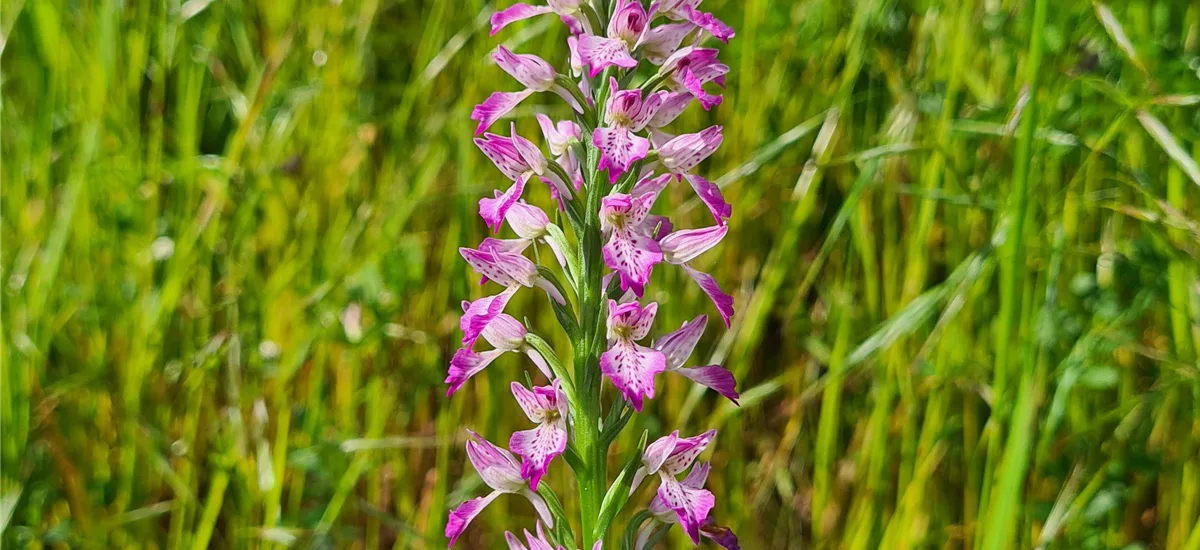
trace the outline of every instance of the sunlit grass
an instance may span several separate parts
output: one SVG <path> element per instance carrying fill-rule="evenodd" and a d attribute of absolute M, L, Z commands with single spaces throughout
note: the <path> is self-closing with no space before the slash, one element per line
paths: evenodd
<path fill-rule="evenodd" d="M 1078 2 L 983 0 L 957 2 L 706 0 L 739 34 L 721 56 L 733 69 L 723 106 L 684 113 L 680 127 L 725 126 L 725 145 L 703 168 L 736 207 L 725 246 L 698 260 L 735 294 L 738 313 L 729 333 L 710 329 L 692 362 L 722 362 L 740 378 L 741 408 L 670 376 L 618 445 L 631 450 L 643 432 L 721 430 L 711 455 L 717 519 L 737 530 L 744 548 L 1200 548 L 1200 6 L 1186 1 Z M 513 356 L 447 401 L 441 379 L 456 344 L 459 301 L 482 295 L 456 250 L 485 236 L 474 202 L 503 179 L 471 143 L 470 108 L 493 90 L 516 88 L 487 58 L 489 2 L 341 1 L 156 2 L 3 0 L 0 4 L 0 148 L 2 271 L 0 540 L 7 547 L 279 548 L 286 546 L 441 548 L 445 512 L 480 486 L 461 449 L 463 425 L 499 441 L 523 425 L 506 386 L 529 366 Z M 711 306 L 697 288 L 672 270 L 657 270 L 660 327 L 676 326 Z M 463 548 L 494 548 L 504 528 L 533 527 L 525 501 L 499 499 L 462 540 Z M 498 37 L 562 66 L 563 27 L 545 18 Z M 532 327 L 559 349 L 567 349 L 544 302 L 518 297 Z M 660 203 L 682 212 L 679 226 L 699 226 L 706 215 L 685 188 L 672 188 Z M 535 109 L 566 117 L 566 108 L 549 102 L 513 112 L 521 128 L 536 136 Z M 553 468 L 550 483 L 571 484 L 567 468 Z M 687 540 L 675 532 L 662 546 L 683 547 Z"/>

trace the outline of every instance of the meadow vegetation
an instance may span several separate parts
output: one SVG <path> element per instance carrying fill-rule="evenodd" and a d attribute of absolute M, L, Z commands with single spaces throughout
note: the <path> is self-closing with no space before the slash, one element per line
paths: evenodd
<path fill-rule="evenodd" d="M 737 299 L 732 330 L 708 332 L 692 361 L 724 364 L 739 378 L 740 408 L 679 377 L 659 377 L 664 390 L 619 442 L 627 450 L 643 432 L 719 430 L 709 487 L 721 497 L 716 512 L 748 548 L 1200 549 L 1200 4 L 1186 0 L 706 0 L 704 4 L 739 32 L 721 55 L 735 75 L 720 108 L 685 112 L 681 127 L 725 126 L 725 144 L 703 168 L 736 207 L 723 247 L 697 261 Z M 510 82 L 488 57 L 491 2 L 394 0 L 3 0 L 0 4 L 0 238 L 0 420 L 0 542 L 11 548 L 442 548 L 446 510 L 478 492 L 481 482 L 465 461 L 463 425 L 491 438 L 527 427 L 507 388 L 530 365 L 511 353 L 450 401 L 442 381 L 458 339 L 459 302 L 484 295 L 456 248 L 486 235 L 475 200 L 503 180 L 472 144 L 471 107 Z M 653 294 L 663 326 L 676 326 L 711 305 L 679 270 L 659 270 Z M 563 26 L 542 17 L 503 35 L 504 44 L 563 65 Z M 500 527 L 533 520 L 528 503 L 500 499 L 473 525 L 459 547 L 498 548 Z M 560 350 L 567 346 L 545 301 L 523 296 L 518 310 Z M 698 227 L 708 213 L 678 186 L 658 201 Z M 534 111 L 569 116 L 563 105 L 530 101 L 512 114 L 525 135 L 538 136 Z M 661 547 L 691 545 L 677 529 Z M 557 486 L 570 482 L 566 467 L 549 476 Z"/>

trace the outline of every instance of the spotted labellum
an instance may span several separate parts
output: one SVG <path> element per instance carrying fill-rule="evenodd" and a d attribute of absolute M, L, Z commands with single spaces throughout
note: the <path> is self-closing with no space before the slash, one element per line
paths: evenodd
<path fill-rule="evenodd" d="M 654 547 L 674 526 L 696 546 L 705 541 L 727 549 L 740 548 L 735 533 L 720 523 L 716 496 L 705 487 L 713 462 L 698 459 L 717 438 L 715 429 L 684 438 L 678 429 L 624 452 L 626 466 L 619 476 L 608 470 L 610 453 L 620 451 L 615 444 L 633 414 L 653 414 L 659 379 L 678 375 L 711 390 L 712 399 L 740 401 L 735 376 L 720 365 L 690 362 L 708 326 L 708 314 L 700 314 L 673 330 L 654 327 L 660 303 L 668 304 L 679 289 L 657 288 L 649 301 L 655 266 L 677 266 L 708 296 L 726 328 L 734 316 L 734 300 L 702 265 L 729 232 L 733 211 L 718 186 L 702 176 L 702 164 L 716 152 L 725 137 L 721 125 L 689 130 L 672 128 L 692 103 L 716 113 L 730 68 L 719 60 L 719 46 L 735 36 L 732 28 L 701 7 L 701 0 L 547 0 L 509 5 L 491 16 L 491 35 L 534 17 L 555 16 L 569 31 L 560 58 L 546 58 L 497 46 L 490 60 L 520 86 L 490 93 L 471 113 L 475 144 L 497 169 L 502 183 L 478 199 L 478 211 L 488 234 L 478 245 L 458 249 L 483 286 L 478 298 L 462 301 L 460 346 L 450 357 L 446 380 L 448 399 L 472 393 L 471 380 L 489 368 L 493 375 L 511 372 L 516 360 L 526 373 L 509 386 L 525 427 L 508 435 L 507 450 L 469 429 L 465 434 L 467 458 L 488 493 L 462 501 L 448 515 L 445 532 L 449 545 L 483 535 L 468 526 L 496 499 L 520 495 L 536 520 L 504 531 L 504 542 L 510 550 L 558 550 Z M 557 353 L 529 319 L 513 310 L 528 303 L 528 293 L 544 297 L 573 349 Z M 693 194 L 708 208 L 699 227 L 677 228 L 664 204 L 674 186 Z M 609 537 L 623 508 L 642 507 L 622 533 Z M 571 470 L 578 490 L 560 495 L 564 464 Z M 581 516 L 574 522 L 564 516 L 564 509 L 579 509 Z M 498 539 L 472 547 L 500 547 Z M 518 507 L 513 517 L 530 516 Z M 643 485 L 654 489 L 638 497 Z"/>

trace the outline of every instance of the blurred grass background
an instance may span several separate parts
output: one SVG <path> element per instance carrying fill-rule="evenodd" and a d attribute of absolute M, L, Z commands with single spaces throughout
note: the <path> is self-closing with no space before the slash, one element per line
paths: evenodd
<path fill-rule="evenodd" d="M 1200 168 L 1200 3 L 1177 1 L 923 0 L 706 1 L 739 34 L 721 55 L 733 70 L 723 106 L 708 113 L 692 108 L 677 127 L 726 126 L 726 143 L 703 168 L 737 208 L 724 246 L 701 260 L 737 298 L 733 330 L 710 330 L 692 360 L 722 362 L 740 377 L 741 409 L 676 377 L 660 377 L 660 394 L 620 443 L 628 450 L 641 432 L 721 430 L 711 454 L 717 519 L 738 531 L 744 548 L 1200 548 Z M 511 355 L 448 401 L 441 381 L 457 340 L 458 301 L 482 295 L 455 249 L 485 236 L 474 202 L 503 179 L 471 143 L 470 108 L 495 89 L 516 89 L 485 55 L 499 42 L 563 66 L 565 29 L 545 17 L 489 40 L 490 2 L 401 0 L 239 1 L 2 0 L 0 4 L 2 275 L 0 527 L 5 548 L 441 548 L 445 510 L 483 490 L 460 446 L 467 425 L 498 442 L 525 425 L 506 388 L 529 365 Z M 677 270 L 660 269 L 651 299 L 661 302 L 657 335 L 712 306 Z M 532 527 L 532 512 L 522 499 L 499 499 L 459 545 L 494 549 L 504 528 Z M 551 310 L 528 292 L 511 307 L 560 347 Z M 681 214 L 677 227 L 707 223 L 691 195 L 676 188 L 659 204 Z M 569 470 L 559 462 L 549 478 L 571 509 Z M 514 114 L 526 135 L 537 135 L 529 106 Z M 563 107 L 548 102 L 537 109 L 567 117 Z M 685 547 L 678 531 L 664 545 Z"/>

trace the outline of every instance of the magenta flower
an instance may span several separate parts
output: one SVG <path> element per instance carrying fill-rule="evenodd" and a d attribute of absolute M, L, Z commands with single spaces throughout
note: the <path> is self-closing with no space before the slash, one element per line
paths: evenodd
<path fill-rule="evenodd" d="M 538 495 L 529 489 L 520 474 L 520 467 L 511 453 L 494 445 L 473 431 L 468 430 L 471 438 L 466 444 L 468 458 L 484 482 L 493 490 L 489 495 L 468 500 L 450 513 L 445 531 L 451 547 L 473 519 L 489 504 L 502 494 L 521 494 L 531 502 L 540 517 L 548 526 L 553 527 L 553 517 L 545 501 Z"/>
<path fill-rule="evenodd" d="M 733 298 L 724 292 L 713 277 L 690 266 L 688 262 L 710 249 L 721 241 L 729 229 L 724 224 L 706 228 L 675 231 L 662 239 L 659 244 L 665 261 L 683 267 L 686 273 L 695 281 L 714 303 L 726 326 L 730 326 L 730 320 L 734 313 Z"/>
<path fill-rule="evenodd" d="M 508 248 L 510 241 L 490 239 L 482 244 L 479 249 L 460 247 L 460 254 L 469 265 L 483 277 L 481 283 L 490 280 L 507 287 L 519 286 L 542 288 L 559 304 L 565 304 L 566 300 L 552 283 L 541 277 L 535 264 L 516 251 Z"/>
<path fill-rule="evenodd" d="M 449 370 L 445 382 L 448 386 L 447 397 L 451 396 L 460 389 L 466 381 L 483 370 L 497 358 L 507 352 L 525 353 L 548 379 L 553 379 L 552 371 L 539 353 L 526 343 L 525 338 L 527 332 L 525 328 L 518 320 L 506 314 L 500 313 L 488 322 L 481 331 L 484 338 L 495 349 L 476 353 L 464 338 L 464 347 L 457 350 L 451 360 Z"/>
<path fill-rule="evenodd" d="M 618 4 L 609 23 L 606 37 L 585 34 L 578 37 L 578 52 L 583 65 L 588 68 L 588 77 L 593 78 L 606 68 L 614 66 L 626 69 L 631 69 L 637 66 L 638 62 L 632 55 L 633 48 L 637 45 L 647 27 L 648 17 L 639 0 L 618 0 Z"/>
<path fill-rule="evenodd" d="M 602 199 L 600 218 L 602 230 L 609 234 L 609 239 L 602 249 L 605 264 L 619 273 L 621 290 L 633 289 L 640 297 L 649 278 L 654 265 L 662 261 L 663 255 L 658 242 L 649 234 L 655 227 L 648 227 L 645 222 L 658 193 L 648 193 L 637 196 L 622 194 L 613 194 Z"/>
<path fill-rule="evenodd" d="M 529 546 L 525 546 L 515 534 L 505 531 L 505 538 L 510 550 L 555 550 L 555 547 L 551 544 L 544 531 L 541 523 L 538 523 L 536 537 L 526 529 L 523 531 Z M 602 541 L 597 541 L 592 550 L 600 550 L 602 546 Z M 566 548 L 560 545 L 556 550 L 566 550 Z"/>
<path fill-rule="evenodd" d="M 729 528 L 717 525 L 710 513 L 699 529 L 699 534 L 714 541 L 718 545 L 728 550 L 741 550 L 736 536 Z M 690 489 L 702 489 L 705 483 L 710 470 L 710 462 L 697 463 L 681 483 L 679 484 Z M 649 511 L 657 521 L 670 524 L 679 522 L 678 516 L 666 503 L 660 496 L 656 495 L 649 506 Z M 642 550 L 648 547 L 648 540 L 655 528 L 654 523 L 648 523 L 639 530 L 637 541 L 633 547 L 637 550 Z"/>
<path fill-rule="evenodd" d="M 519 92 L 493 92 L 485 101 L 474 108 L 470 118 L 479 122 L 475 134 L 480 134 L 523 101 L 535 92 L 555 92 L 577 111 L 583 110 L 568 91 L 556 83 L 557 73 L 551 65 L 536 55 L 526 54 L 515 54 L 499 45 L 492 55 L 498 66 L 527 88 Z"/>
<path fill-rule="evenodd" d="M 688 469 L 715 437 L 717 431 L 713 430 L 688 438 L 679 438 L 677 430 L 647 446 L 643 458 L 643 465 L 636 473 L 631 490 L 637 488 L 646 476 L 658 474 L 660 480 L 657 496 L 666 508 L 675 513 L 677 519 L 693 542 L 699 544 L 700 528 L 704 525 L 715 502 L 714 496 L 700 485 L 695 487 L 681 483 L 676 477 Z"/>
<path fill-rule="evenodd" d="M 697 383 L 712 389 L 736 404 L 740 396 L 736 390 L 736 381 L 732 373 L 718 365 L 684 368 L 685 363 L 692 353 L 707 324 L 707 316 L 701 315 L 685 323 L 677 330 L 664 336 L 654 343 L 654 348 L 665 354 L 667 363 L 667 372 L 675 372 Z"/>
<path fill-rule="evenodd" d="M 609 378 L 635 410 L 640 412 L 643 407 L 643 398 L 653 398 L 655 394 L 655 376 L 666 370 L 666 356 L 660 351 L 639 345 L 637 341 L 645 338 L 654 319 L 657 309 L 657 303 L 651 303 L 643 308 L 636 302 L 621 304 L 609 299 L 609 316 L 607 322 L 607 335 L 610 348 L 600 356 L 600 371 Z"/>
<path fill-rule="evenodd" d="M 561 381 L 555 380 L 551 386 L 535 387 L 530 391 L 518 382 L 512 382 L 511 389 L 514 397 L 530 421 L 539 424 L 537 428 L 513 433 L 509 442 L 509 448 L 522 458 L 521 472 L 522 478 L 530 480 L 531 488 L 535 491 L 542 476 L 546 473 L 549 463 L 566 449 L 568 438 L 566 428 L 569 409 L 566 395 L 561 388 Z"/>
<path fill-rule="evenodd" d="M 698 27 L 707 31 L 719 40 L 726 43 L 735 36 L 734 30 L 729 26 L 715 17 L 710 13 L 702 12 L 697 9 L 702 0 L 656 0 L 651 4 L 650 11 L 651 19 L 659 15 L 663 15 L 672 20 L 679 21 L 687 21 Z"/>
<path fill-rule="evenodd" d="M 610 182 L 614 182 L 638 160 L 645 158 L 650 148 L 650 141 L 635 134 L 645 128 L 657 112 L 667 94 L 665 91 L 652 94 L 643 100 L 641 90 L 618 90 L 618 86 L 615 78 L 610 78 L 611 95 L 608 101 L 605 113 L 605 126 L 594 129 L 592 142 L 601 152 L 598 170 L 608 170 Z"/>
<path fill-rule="evenodd" d="M 705 83 L 712 82 L 723 88 L 725 84 L 725 76 L 729 70 L 728 66 L 718 61 L 718 50 L 709 48 L 687 47 L 677 51 L 664 61 L 661 70 L 670 73 L 670 87 L 676 91 L 687 91 L 697 99 L 706 111 L 720 104 L 723 96 L 708 93 L 702 88 Z"/>
<path fill-rule="evenodd" d="M 488 133 L 481 138 L 475 138 L 474 142 L 505 176 L 514 181 L 514 185 L 502 193 L 497 191 L 493 198 L 484 198 L 479 201 L 479 214 L 493 231 L 497 232 L 509 208 L 521 198 L 525 184 L 529 177 L 546 173 L 548 163 L 545 157 L 533 143 L 517 135 L 514 123 L 511 127 L 511 138 Z"/>
<path fill-rule="evenodd" d="M 490 34 L 495 35 L 508 24 L 540 15 L 551 13 L 556 13 L 570 26 L 579 24 L 575 16 L 584 0 L 547 0 L 547 6 L 535 6 L 519 3 L 492 15 L 490 20 L 491 28 Z"/>

